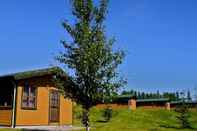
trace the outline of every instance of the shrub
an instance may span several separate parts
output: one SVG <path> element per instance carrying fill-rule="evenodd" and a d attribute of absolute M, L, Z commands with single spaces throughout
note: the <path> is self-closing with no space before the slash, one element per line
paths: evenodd
<path fill-rule="evenodd" d="M 82 119 L 82 114 L 83 116 L 82 111 L 82 107 L 79 105 L 75 104 L 73 107 L 73 114 L 75 119 Z"/>
<path fill-rule="evenodd" d="M 177 117 L 176 117 L 181 126 L 181 128 L 191 128 L 191 125 L 189 121 L 190 116 L 189 113 L 189 106 L 184 102 L 186 101 L 182 100 L 181 104 L 175 108 L 175 112 L 179 113 L 178 114 Z"/>
<path fill-rule="evenodd" d="M 103 116 L 105 120 L 106 122 L 107 120 L 107 122 L 111 120 L 113 112 L 112 108 L 109 106 L 107 106 L 103 111 Z"/>

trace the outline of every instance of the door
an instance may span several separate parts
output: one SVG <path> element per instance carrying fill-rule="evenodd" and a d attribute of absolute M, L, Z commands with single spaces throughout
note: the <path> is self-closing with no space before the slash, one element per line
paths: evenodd
<path fill-rule="evenodd" d="M 60 96 L 59 92 L 55 90 L 51 90 L 50 93 L 49 109 L 49 122 L 51 123 L 55 122 L 59 122 L 59 118 L 60 112 L 59 114 L 60 110 Z"/>

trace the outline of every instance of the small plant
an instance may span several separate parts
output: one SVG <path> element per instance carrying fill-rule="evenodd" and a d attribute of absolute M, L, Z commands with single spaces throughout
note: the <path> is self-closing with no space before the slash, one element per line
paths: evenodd
<path fill-rule="evenodd" d="M 108 106 L 104 109 L 103 114 L 103 116 L 105 120 L 106 122 L 107 120 L 107 122 L 111 120 L 113 111 L 111 107 L 109 106 Z"/>
<path fill-rule="evenodd" d="M 82 119 L 83 114 L 82 113 L 82 107 L 80 105 L 76 104 L 73 105 L 73 110 L 74 118 L 77 119 Z"/>
<path fill-rule="evenodd" d="M 181 126 L 181 128 L 191 128 L 191 125 L 189 121 L 190 116 L 189 113 L 189 106 L 186 104 L 183 92 L 182 95 L 183 96 L 181 101 L 180 105 L 178 105 L 175 109 L 175 111 L 178 113 L 177 117 L 176 117 L 179 122 Z"/>

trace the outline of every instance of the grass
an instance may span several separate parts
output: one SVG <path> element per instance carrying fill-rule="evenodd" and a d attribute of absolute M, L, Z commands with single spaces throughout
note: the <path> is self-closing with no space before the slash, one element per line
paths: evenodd
<path fill-rule="evenodd" d="M 193 129 L 180 129 L 178 124 L 176 120 L 176 114 L 174 111 L 170 111 L 159 109 L 138 109 L 135 111 L 131 111 L 127 109 L 115 110 L 113 112 L 113 118 L 108 122 L 104 122 L 102 116 L 102 111 L 98 109 L 94 108 L 91 111 L 90 120 L 91 118 L 91 126 L 93 130 L 94 131 L 197 131 L 197 111 L 191 111 L 190 116 L 191 114 L 191 119 L 190 119 L 192 126 Z M 81 127 L 79 116 L 79 112 L 77 117 L 78 118 L 74 120 L 74 124 L 76 125 L 80 125 Z"/>
<path fill-rule="evenodd" d="M 197 131 L 197 111 L 195 110 L 191 111 L 190 113 L 191 117 L 190 121 L 193 129 L 180 129 L 178 124 L 176 120 L 176 114 L 174 111 L 170 111 L 159 109 L 138 109 L 135 111 L 133 111 L 126 109 L 113 110 L 113 115 L 112 119 L 108 122 L 105 122 L 102 116 L 102 110 L 96 109 L 98 108 L 93 108 L 90 113 L 91 125 L 92 130 L 90 131 Z M 79 107 L 75 107 L 74 112 L 75 117 L 74 121 L 74 125 L 77 126 L 82 126 L 80 121 L 81 113 L 81 108 Z M 0 131 L 18 131 L 20 130 L 6 129 L 0 129 Z M 80 130 L 83 131 L 85 130 Z"/>
<path fill-rule="evenodd" d="M 20 130 L 15 129 L 3 128 L 5 129 L 0 129 L 0 131 L 18 131 Z"/>

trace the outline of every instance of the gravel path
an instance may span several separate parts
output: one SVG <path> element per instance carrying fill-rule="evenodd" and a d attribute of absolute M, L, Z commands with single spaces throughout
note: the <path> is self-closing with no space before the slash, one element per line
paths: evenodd
<path fill-rule="evenodd" d="M 20 129 L 22 129 L 26 131 L 69 131 L 84 129 L 83 127 L 79 127 L 69 126 L 20 126 L 15 128 Z"/>

